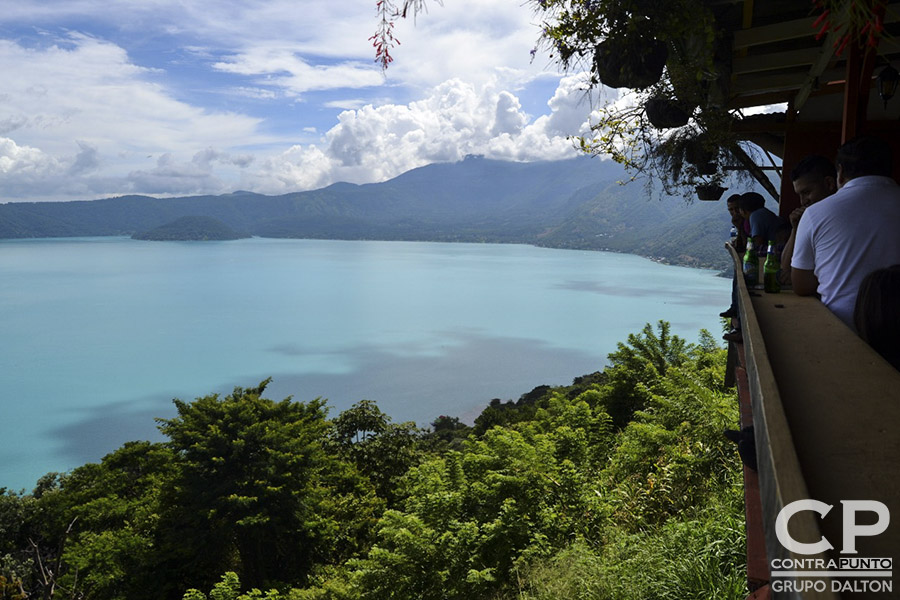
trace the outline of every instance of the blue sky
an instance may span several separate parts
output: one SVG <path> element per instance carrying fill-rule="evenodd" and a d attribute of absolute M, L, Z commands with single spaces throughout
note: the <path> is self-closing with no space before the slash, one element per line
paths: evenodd
<path fill-rule="evenodd" d="M 530 52 L 539 34 L 538 18 L 519 0 L 430 0 L 425 14 L 398 23 L 394 32 L 402 44 L 393 50 L 395 64 L 383 75 L 369 40 L 378 25 L 374 0 L 126 0 L 18 0 L 0 11 L 0 69 L 5 84 L 0 89 L 0 202 L 89 199 L 125 194 L 171 195 L 220 194 L 240 189 L 272 194 L 318 188 L 337 181 L 378 182 L 427 163 L 461 160 L 467 153 L 520 161 L 563 158 L 577 154 L 566 136 L 582 133 L 590 110 L 579 74 L 564 76 L 540 53 L 532 63 Z"/>

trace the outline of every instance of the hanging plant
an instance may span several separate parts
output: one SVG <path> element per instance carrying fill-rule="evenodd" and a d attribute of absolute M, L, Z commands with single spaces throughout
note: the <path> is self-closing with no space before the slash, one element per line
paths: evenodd
<path fill-rule="evenodd" d="M 655 39 L 647 39 L 639 35 L 608 38 L 596 46 L 594 54 L 594 70 L 601 83 L 609 87 L 616 88 L 644 89 L 657 83 L 662 76 L 668 54 L 668 50 L 665 44 Z"/>
<path fill-rule="evenodd" d="M 683 148 L 685 160 L 692 165 L 699 168 L 712 163 L 717 159 L 717 149 L 712 148 L 707 139 L 702 135 L 698 135 L 683 140 Z"/>
<path fill-rule="evenodd" d="M 834 45 L 836 55 L 840 56 L 850 42 L 855 42 L 862 46 L 876 48 L 884 30 L 884 19 L 887 0 L 812 0 L 812 4 L 822 11 L 818 18 L 813 22 L 813 27 L 818 31 L 815 39 L 819 40 L 830 32 L 837 34 L 837 38 Z"/>
<path fill-rule="evenodd" d="M 658 129 L 667 129 L 679 127 L 686 125 L 690 118 L 695 106 L 688 107 L 685 103 L 663 96 L 655 96 L 647 100 L 644 106 L 647 117 L 651 124 Z"/>
<path fill-rule="evenodd" d="M 715 201 L 719 200 L 727 189 L 727 188 L 715 183 L 711 184 L 702 184 L 695 187 L 695 189 L 698 199 L 702 201 Z"/>
<path fill-rule="evenodd" d="M 732 125 L 737 117 L 723 101 L 728 92 L 731 46 L 715 19 L 718 12 L 708 0 L 529 0 L 543 17 L 541 41 L 565 70 L 591 71 L 588 88 L 604 86 L 618 88 L 627 87 L 637 91 L 627 102 L 611 103 L 593 108 L 590 133 L 576 138 L 579 148 L 586 153 L 608 155 L 634 174 L 646 175 L 660 193 L 696 198 L 696 187 L 723 180 L 719 160 L 729 164 L 729 148 L 738 143 Z M 704 135 L 705 152 L 686 150 L 691 138 Z"/>

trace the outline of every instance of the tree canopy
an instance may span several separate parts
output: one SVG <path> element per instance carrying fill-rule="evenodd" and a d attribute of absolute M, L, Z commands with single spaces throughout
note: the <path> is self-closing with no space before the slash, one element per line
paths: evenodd
<path fill-rule="evenodd" d="M 221 397 L 215 394 L 188 401 L 175 400 L 176 417 L 158 420 L 165 442 L 129 442 L 97 463 L 84 465 L 67 474 L 47 474 L 29 495 L 0 490 L 0 599 L 81 598 L 88 600 L 362 600 L 386 599 L 545 600 L 573 597 L 605 599 L 744 597 L 742 499 L 739 460 L 721 430 L 738 422 L 734 393 L 722 386 L 725 356 L 707 333 L 695 345 L 671 334 L 668 323 L 660 322 L 630 336 L 610 357 L 610 367 L 564 386 L 539 386 L 512 402 L 492 401 L 471 428 L 446 415 L 437 417 L 430 432 L 408 423 L 395 423 L 371 401 L 362 401 L 330 419 L 325 401 L 274 401 L 264 397 L 268 380 Z"/>

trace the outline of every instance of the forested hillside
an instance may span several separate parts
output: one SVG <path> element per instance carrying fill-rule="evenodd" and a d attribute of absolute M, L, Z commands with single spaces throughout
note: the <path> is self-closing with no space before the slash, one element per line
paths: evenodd
<path fill-rule="evenodd" d="M 410 423 L 395 423 L 369 401 L 331 417 L 324 399 L 306 403 L 264 399 L 267 382 L 220 397 L 214 394 L 191 402 L 176 400 L 177 417 L 158 421 L 165 443 L 130 442 L 95 464 L 44 477 L 32 493 L 0 492 L 0 598 L 85 598 L 90 600 L 387 599 L 517 600 L 744 598 L 742 483 L 737 455 L 721 431 L 738 423 L 734 391 L 722 388 L 725 354 L 705 331 L 695 345 L 672 335 L 664 321 L 632 335 L 612 353 L 606 370 L 579 378 L 570 387 L 538 387 L 514 402 L 492 401 L 470 428 L 451 416 L 437 416 L 427 432 Z"/>
<path fill-rule="evenodd" d="M 728 265 L 722 246 L 731 223 L 723 202 L 693 202 L 650 194 L 641 182 L 620 185 L 627 176 L 620 164 L 586 158 L 552 162 L 514 163 L 471 157 L 457 163 L 437 164 L 415 169 L 383 183 L 360 185 L 341 183 L 317 190 L 274 197 L 239 191 L 229 195 L 168 198 L 129 196 L 88 201 L 0 204 L 0 238 L 57 237 L 131 235 L 152 230 L 181 218 L 201 216 L 215 219 L 233 230 L 263 237 L 529 243 L 555 247 L 611 250 L 638 254 L 678 264 L 721 268 Z"/>
<path fill-rule="evenodd" d="M 147 231 L 134 234 L 132 238 L 140 240 L 159 241 L 219 241 L 232 240 L 251 237 L 245 234 L 241 234 L 219 220 L 212 217 L 196 216 L 186 216 Z"/>

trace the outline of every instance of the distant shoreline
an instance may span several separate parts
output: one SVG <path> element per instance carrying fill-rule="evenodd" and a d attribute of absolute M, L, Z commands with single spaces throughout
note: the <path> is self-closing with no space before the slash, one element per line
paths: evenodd
<path fill-rule="evenodd" d="M 502 245 L 515 244 L 547 249 L 598 252 L 603 252 L 636 256 L 667 266 L 673 266 L 712 271 L 717 271 L 717 276 L 725 278 L 731 277 L 728 269 L 718 266 L 696 264 L 691 262 L 674 260 L 666 257 L 656 256 L 612 248 L 584 247 L 538 243 L 526 241 L 478 240 L 416 239 L 364 238 L 312 237 L 291 237 L 252 235 L 233 239 L 211 240 L 187 240 L 175 239 L 149 240 L 136 237 L 132 234 L 123 234 L 118 235 L 78 236 L 24 237 L 20 238 L 0 238 L 0 242 L 20 240 L 53 240 L 76 239 L 111 238 L 131 239 L 135 241 L 172 242 L 226 242 L 252 238 L 281 240 L 285 239 L 304 240 L 357 241 L 434 243 L 465 244 L 495 244 Z"/>

